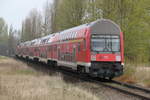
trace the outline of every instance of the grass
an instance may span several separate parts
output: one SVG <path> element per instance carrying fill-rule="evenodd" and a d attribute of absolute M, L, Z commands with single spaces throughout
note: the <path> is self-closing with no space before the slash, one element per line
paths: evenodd
<path fill-rule="evenodd" d="M 124 67 L 124 73 L 121 77 L 117 78 L 116 79 L 120 81 L 122 81 L 128 83 L 135 84 L 136 83 L 136 79 L 133 75 L 135 72 L 134 67 L 130 67 L 134 65 L 129 64 L 126 64 Z"/>
<path fill-rule="evenodd" d="M 0 60 L 0 100 L 99 100 L 99 98 L 97 97 L 89 91 L 87 91 L 71 84 L 65 82 L 62 78 L 60 74 L 51 76 L 43 74 L 42 72 L 38 72 L 31 68 L 30 68 L 25 64 L 21 62 L 16 61 L 8 58 L 9 59 L 6 59 Z"/>
<path fill-rule="evenodd" d="M 150 79 L 146 79 L 145 81 L 144 79 L 144 84 L 148 87 L 150 88 Z"/>
<path fill-rule="evenodd" d="M 8 58 L 4 56 L 0 56 L 0 61 L 1 59 L 5 59 Z"/>
<path fill-rule="evenodd" d="M 141 85 L 147 87 L 149 87 L 150 89 L 150 67 L 147 67 L 147 65 L 139 64 L 135 64 L 127 63 L 125 66 L 124 71 L 124 75 L 120 76 L 122 77 L 116 78 L 116 79 L 120 81 L 127 82 L 128 83 Z"/>

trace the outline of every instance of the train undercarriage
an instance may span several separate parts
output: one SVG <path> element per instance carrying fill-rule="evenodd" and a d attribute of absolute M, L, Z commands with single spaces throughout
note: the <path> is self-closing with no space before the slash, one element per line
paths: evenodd
<path fill-rule="evenodd" d="M 120 62 L 115 63 L 117 62 L 92 62 L 91 64 L 90 71 L 90 75 L 92 75 L 94 77 L 107 78 L 111 79 L 115 77 L 121 76 L 123 73 L 123 67 Z"/>

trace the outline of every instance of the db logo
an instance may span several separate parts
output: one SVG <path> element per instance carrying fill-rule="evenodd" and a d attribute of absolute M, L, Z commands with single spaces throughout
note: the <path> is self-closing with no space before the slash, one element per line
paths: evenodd
<path fill-rule="evenodd" d="M 91 60 L 96 60 L 96 56 L 95 55 L 91 55 Z"/>
<path fill-rule="evenodd" d="M 106 56 L 100 56 L 100 59 L 108 59 L 110 57 Z"/>

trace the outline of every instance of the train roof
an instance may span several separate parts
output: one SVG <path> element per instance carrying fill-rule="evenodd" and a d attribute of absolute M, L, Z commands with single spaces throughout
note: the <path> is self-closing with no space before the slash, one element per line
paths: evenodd
<path fill-rule="evenodd" d="M 121 31 L 120 27 L 115 23 L 112 21 L 108 19 L 99 19 L 90 23 L 88 23 L 78 26 L 68 29 L 64 30 L 63 31 L 48 35 L 41 38 L 30 41 L 28 41 L 20 44 L 23 45 L 38 45 L 45 44 L 58 41 L 62 41 L 68 39 L 72 39 L 77 37 L 77 31 L 83 30 L 81 34 L 84 34 L 86 29 L 89 28 L 91 29 L 91 34 L 113 34 L 111 35 L 115 34 L 119 35 Z"/>
<path fill-rule="evenodd" d="M 84 31 L 80 32 L 80 34 L 84 34 L 86 29 L 89 28 L 91 29 L 91 34 L 105 34 L 103 35 L 109 34 L 116 35 L 114 34 L 120 35 L 121 30 L 119 26 L 115 23 L 112 21 L 108 19 L 101 19 L 97 20 L 93 22 L 85 24 L 75 27 L 62 31 L 59 33 L 60 38 L 59 39 L 60 41 L 68 39 L 79 38 L 76 33 L 77 31 L 82 30 Z"/>
<path fill-rule="evenodd" d="M 78 30 L 86 28 L 91 28 L 91 29 L 93 33 L 97 32 L 98 33 L 99 31 L 99 34 L 108 34 L 106 33 L 113 34 L 120 34 L 121 30 L 119 26 L 120 25 L 118 25 L 114 22 L 108 19 L 98 19 L 98 20 L 88 23 L 78 26 L 68 29 L 62 31 L 59 33 L 65 33 L 70 32 L 76 30 Z"/>
<path fill-rule="evenodd" d="M 114 22 L 108 19 L 101 19 L 97 20 L 93 22 L 89 23 L 89 27 L 91 28 L 91 33 L 93 34 L 97 33 L 95 34 L 113 34 L 111 35 L 115 34 L 118 34 L 119 35 L 121 31 L 120 27 L 118 26 L 120 25 L 118 25 Z"/>

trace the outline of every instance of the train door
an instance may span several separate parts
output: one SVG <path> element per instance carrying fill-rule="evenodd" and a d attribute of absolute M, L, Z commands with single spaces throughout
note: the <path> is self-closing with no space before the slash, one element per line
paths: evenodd
<path fill-rule="evenodd" d="M 58 54 L 58 60 L 61 60 L 61 56 L 60 47 L 58 47 L 58 51 L 57 56 Z"/>
<path fill-rule="evenodd" d="M 48 58 L 48 46 L 45 46 L 45 58 Z"/>
<path fill-rule="evenodd" d="M 73 62 L 76 62 L 76 47 L 73 47 Z"/>

